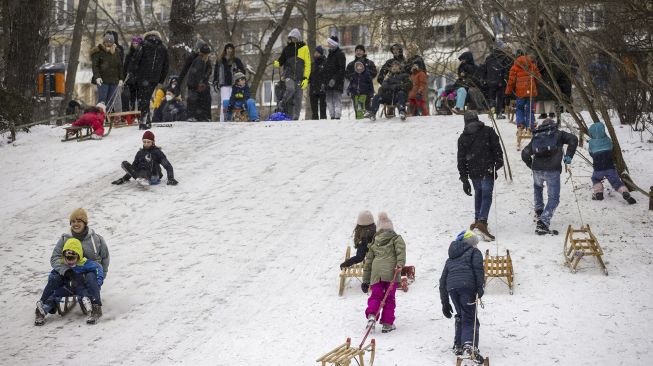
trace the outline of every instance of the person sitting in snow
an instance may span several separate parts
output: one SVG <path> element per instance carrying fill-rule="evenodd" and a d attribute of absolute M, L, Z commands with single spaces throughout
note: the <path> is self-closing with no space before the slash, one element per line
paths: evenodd
<path fill-rule="evenodd" d="M 245 75 L 239 71 L 234 74 L 234 80 L 235 80 L 227 110 L 228 115 L 228 119 L 232 119 L 232 114 L 235 109 L 245 110 L 248 114 L 249 121 L 255 122 L 259 122 L 258 113 L 256 107 L 256 101 L 250 97 L 250 92 Z"/>
<path fill-rule="evenodd" d="M 35 325 L 39 326 L 44 324 L 46 314 L 56 312 L 56 298 L 75 295 L 81 298 L 81 305 L 87 313 L 87 324 L 95 324 L 102 313 L 97 309 L 101 306 L 100 289 L 103 282 L 104 276 L 102 267 L 95 262 L 84 257 L 81 243 L 78 239 L 70 238 L 64 244 L 62 252 L 63 257 L 62 262 L 67 268 L 62 277 L 54 268 L 49 276 L 57 276 L 60 280 L 55 282 L 49 280 L 37 305 L 35 313 Z"/>
<path fill-rule="evenodd" d="M 161 165 L 165 168 L 167 175 L 167 185 L 177 185 L 178 181 L 174 177 L 173 168 L 166 156 L 155 144 L 155 135 L 150 131 L 146 131 L 143 135 L 142 139 L 143 143 L 143 148 L 138 151 L 132 164 L 124 160 L 121 165 L 123 169 L 127 172 L 124 176 L 112 182 L 112 184 L 119 185 L 128 181 L 133 177 L 140 185 L 154 185 L 159 184 L 162 176 Z"/>
<path fill-rule="evenodd" d="M 455 333 L 453 349 L 456 356 L 474 356 L 473 361 L 481 365 L 484 361 L 478 350 L 479 333 L 480 323 L 477 317 L 477 301 L 484 295 L 484 276 L 483 255 L 477 247 L 479 239 L 472 231 L 464 230 L 457 235 L 456 239 L 449 245 L 448 256 L 439 281 L 439 289 L 443 315 L 450 320 L 453 310 L 449 301 L 450 297 L 454 305 L 456 313 L 455 318 Z"/>
<path fill-rule="evenodd" d="M 94 129 L 90 139 L 101 140 L 104 134 L 104 124 L 106 107 L 104 103 L 100 102 L 94 107 L 92 106 L 85 109 L 83 115 L 79 119 L 72 123 L 72 127 L 81 126 L 90 126 Z"/>
<path fill-rule="evenodd" d="M 110 259 L 107 245 L 104 238 L 88 227 L 88 215 L 84 209 L 78 208 L 73 211 L 69 218 L 70 226 L 70 233 L 62 234 L 53 251 L 50 260 L 53 270 L 48 277 L 48 281 L 41 298 L 39 302 L 44 306 L 48 304 L 52 305 L 52 302 L 48 300 L 55 289 L 61 288 L 62 284 L 70 282 L 70 278 L 74 277 L 72 273 L 67 271 L 71 268 L 64 261 L 64 246 L 69 239 L 73 238 L 81 241 L 82 252 L 82 256 L 96 263 L 100 264 L 102 268 L 103 278 L 106 279 L 110 263 Z M 56 313 L 56 308 L 48 306 L 40 309 L 37 302 L 37 311 L 44 319 L 45 313 Z M 95 311 L 96 319 L 102 315 L 100 298 L 98 294 L 96 305 L 93 310 Z M 59 291 L 60 296 L 68 296 L 71 292 Z M 53 300 L 56 301 L 56 295 Z M 39 315 L 36 316 L 38 321 Z"/>
<path fill-rule="evenodd" d="M 593 173 L 591 177 L 593 188 L 592 200 L 603 200 L 603 185 L 602 181 L 605 177 L 615 190 L 621 193 L 623 198 L 630 204 L 635 204 L 636 200 L 631 196 L 628 189 L 617 173 L 612 153 L 612 143 L 605 131 L 605 126 L 601 121 L 596 121 L 589 129 L 589 133 L 590 137 L 588 150 L 593 160 Z"/>
<path fill-rule="evenodd" d="M 342 270 L 355 264 L 363 262 L 368 251 L 368 246 L 374 239 L 376 228 L 373 217 L 370 211 L 366 210 L 359 213 L 356 226 L 353 233 L 354 235 L 354 246 L 356 250 L 356 255 L 346 260 L 340 264 L 340 269 Z"/>
<path fill-rule="evenodd" d="M 408 92 L 412 87 L 412 83 L 408 75 L 408 74 L 402 72 L 402 66 L 400 62 L 395 60 L 391 62 L 390 71 L 385 77 L 382 84 L 377 93 L 372 100 L 371 109 L 366 112 L 365 117 L 373 120 L 376 118 L 376 114 L 381 103 L 395 105 L 398 107 L 400 116 L 402 120 L 405 119 L 405 111 Z"/>
<path fill-rule="evenodd" d="M 387 297 L 381 314 L 382 332 L 386 333 L 396 329 L 394 324 L 395 300 L 396 285 L 401 281 L 400 269 L 405 265 L 406 253 L 405 243 L 401 236 L 395 233 L 392 222 L 384 211 L 378 215 L 378 229 L 373 242 L 369 247 L 365 260 L 361 290 L 366 293 L 371 287 L 372 293 L 368 299 L 368 305 L 365 311 L 365 315 L 368 320 L 368 328 L 376 322 L 376 315 L 380 310 L 382 300 L 387 292 Z"/>

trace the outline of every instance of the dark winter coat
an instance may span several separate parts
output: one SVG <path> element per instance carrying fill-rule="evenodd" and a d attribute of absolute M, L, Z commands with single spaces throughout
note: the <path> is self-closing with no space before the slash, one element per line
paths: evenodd
<path fill-rule="evenodd" d="M 461 54 L 458 59 L 461 61 L 457 71 L 458 73 L 457 87 L 463 87 L 467 88 L 472 87 L 480 87 L 483 81 L 478 78 L 478 68 L 474 61 L 472 52 L 468 51 Z"/>
<path fill-rule="evenodd" d="M 368 251 L 368 247 L 373 241 L 375 236 L 376 228 L 376 224 L 372 224 L 365 227 L 368 235 L 363 235 L 360 239 L 360 243 L 355 243 L 356 252 L 355 256 L 351 257 L 343 262 L 343 267 L 349 267 L 353 265 L 358 263 L 363 262 Z"/>
<path fill-rule="evenodd" d="M 386 76 L 390 71 L 391 65 L 394 61 L 399 61 L 403 70 L 405 68 L 406 60 L 403 54 L 403 49 L 398 56 L 387 60 L 383 65 L 380 70 L 378 75 L 377 80 L 379 84 L 383 84 L 383 82 Z M 392 47 L 400 45 L 396 44 L 390 47 L 392 53 Z"/>
<path fill-rule="evenodd" d="M 355 63 L 360 61 L 364 64 L 366 71 L 368 71 L 372 79 L 376 77 L 378 73 L 378 71 L 374 62 L 370 60 L 365 56 L 361 57 L 357 57 L 347 65 L 346 70 L 345 77 L 349 80 L 352 75 L 355 71 Z"/>
<path fill-rule="evenodd" d="M 522 159 L 530 169 L 540 171 L 556 171 L 561 172 L 562 168 L 561 164 L 563 156 L 563 145 L 567 145 L 566 153 L 564 155 L 574 156 L 578 143 L 578 138 L 574 135 L 565 131 L 557 130 L 556 124 L 544 124 L 537 129 L 556 129 L 558 136 L 556 145 L 557 149 L 548 156 L 544 157 L 533 157 L 534 154 L 532 146 L 532 139 L 529 143 L 522 151 Z"/>
<path fill-rule="evenodd" d="M 177 99 L 176 97 L 171 100 L 162 102 L 160 107 L 162 111 L 162 122 L 186 121 L 186 113 L 187 109 L 184 103 Z"/>
<path fill-rule="evenodd" d="M 379 91 L 386 100 L 392 98 L 392 95 L 401 90 L 403 90 L 407 96 L 412 86 L 412 82 L 408 74 L 401 72 L 395 74 L 390 72 L 384 80 L 382 85 Z"/>
<path fill-rule="evenodd" d="M 409 74 L 413 73 L 412 72 L 412 66 L 413 64 L 417 64 L 419 68 L 425 72 L 426 72 L 426 66 L 424 61 L 422 57 L 418 55 L 414 55 L 408 59 L 407 60 L 405 64 L 405 72 Z"/>
<path fill-rule="evenodd" d="M 326 82 L 325 77 L 324 70 L 326 59 L 323 55 L 313 59 L 313 64 L 311 69 L 311 73 L 309 79 L 310 93 L 314 95 L 319 95 L 324 93 L 326 89 Z"/>
<path fill-rule="evenodd" d="M 311 67 L 311 56 L 307 45 L 302 40 L 297 42 L 291 42 L 285 46 L 277 60 L 282 68 L 282 74 L 284 78 L 293 80 L 298 83 L 304 79 L 308 79 L 310 77 Z"/>
<path fill-rule="evenodd" d="M 131 63 L 129 72 L 133 75 L 138 84 L 143 84 L 144 82 L 157 84 L 164 82 L 169 70 L 169 57 L 167 49 L 163 44 L 159 33 L 155 31 L 144 33 L 144 40 Z"/>
<path fill-rule="evenodd" d="M 359 95 L 370 95 L 374 93 L 373 86 L 373 80 L 370 74 L 366 68 L 362 73 L 355 72 L 350 78 L 350 83 L 348 87 L 348 91 L 350 95 L 354 96 Z"/>
<path fill-rule="evenodd" d="M 477 120 L 475 121 L 466 123 L 463 133 L 459 136 L 457 156 L 458 164 L 458 170 L 461 178 L 479 179 L 486 176 L 494 176 L 494 170 L 500 169 L 503 165 L 503 154 L 499 139 L 494 129 Z"/>
<path fill-rule="evenodd" d="M 333 90 L 341 92 L 344 90 L 344 82 L 346 67 L 346 58 L 344 52 L 338 47 L 329 51 L 324 68 L 324 74 L 326 82 L 326 90 Z M 331 80 L 334 80 L 334 85 L 330 87 Z"/>
<path fill-rule="evenodd" d="M 216 63 L 214 70 L 213 83 L 219 86 L 232 86 L 234 81 L 232 76 L 237 72 L 246 73 L 244 65 L 240 59 L 236 57 L 231 63 L 224 57 Z"/>
<path fill-rule="evenodd" d="M 510 57 L 500 49 L 495 47 L 491 51 L 485 61 L 485 79 L 488 85 L 491 85 L 505 88 L 509 70 L 512 65 L 512 61 Z"/>
<path fill-rule="evenodd" d="M 541 80 L 537 80 L 537 95 L 535 98 L 536 101 L 549 101 L 556 100 L 554 93 L 546 87 L 554 88 L 555 77 L 551 77 L 544 65 L 538 62 L 538 68 L 541 76 Z"/>
<path fill-rule="evenodd" d="M 244 108 L 248 99 L 250 99 L 250 91 L 248 85 L 242 86 L 238 86 L 234 85 L 232 88 L 232 91 L 229 102 L 229 108 Z"/>
<path fill-rule="evenodd" d="M 149 172 L 151 176 L 162 177 L 161 165 L 165 168 L 167 175 L 167 179 L 170 180 L 174 178 L 173 168 L 164 153 L 156 145 L 148 149 L 140 149 L 137 153 L 132 164 L 132 166 L 136 171 L 145 170 Z M 122 178 L 125 180 L 129 180 L 131 176 L 127 174 Z"/>
<path fill-rule="evenodd" d="M 189 89 L 198 90 L 202 84 L 205 88 L 208 84 L 211 71 L 211 64 L 208 58 L 204 61 L 201 53 L 192 52 L 186 57 L 185 62 L 179 77 L 181 83 L 187 77 L 186 85 Z"/>
<path fill-rule="evenodd" d="M 92 83 L 95 84 L 95 81 L 98 77 L 102 79 L 103 83 L 112 84 L 118 84 L 119 81 L 124 79 L 122 60 L 118 47 L 114 45 L 113 50 L 105 48 L 104 44 L 100 44 L 91 50 L 92 71 L 93 71 Z"/>
<path fill-rule="evenodd" d="M 141 48 L 135 48 L 131 45 L 130 47 L 124 61 L 123 68 L 124 72 L 129 72 L 132 63 L 135 56 Z M 132 75 L 127 81 L 126 79 L 126 83 L 131 85 L 135 85 L 136 83 L 134 76 Z"/>
<path fill-rule="evenodd" d="M 449 303 L 448 292 L 454 289 L 459 289 L 463 288 L 470 289 L 482 294 L 482 290 L 484 281 L 484 275 L 483 256 L 480 250 L 462 241 L 453 241 L 448 250 L 448 257 L 441 275 L 439 285 L 440 297 L 443 304 Z"/>

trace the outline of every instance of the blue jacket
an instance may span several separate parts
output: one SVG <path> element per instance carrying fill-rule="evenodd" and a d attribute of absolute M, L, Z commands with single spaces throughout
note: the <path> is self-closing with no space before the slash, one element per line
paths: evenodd
<path fill-rule="evenodd" d="M 449 257 L 446 262 L 440 280 L 439 290 L 442 304 L 448 303 L 448 292 L 453 289 L 462 288 L 474 289 L 481 297 L 483 293 L 484 275 L 483 255 L 480 250 L 462 241 L 453 241 L 450 245 L 448 252 Z"/>
<path fill-rule="evenodd" d="M 242 87 L 234 85 L 232 88 L 231 96 L 229 102 L 229 107 L 234 108 L 241 108 L 246 105 L 247 100 L 250 99 L 250 94 L 249 87 L 246 85 Z"/>
<path fill-rule="evenodd" d="M 594 122 L 592 126 L 589 127 L 589 134 L 591 138 L 589 142 L 588 151 L 589 149 L 590 154 L 599 152 L 604 151 L 612 151 L 612 143 L 610 139 L 607 135 L 605 131 L 605 125 L 600 122 Z"/>
<path fill-rule="evenodd" d="M 103 283 L 104 277 L 104 273 L 103 268 L 99 264 L 94 261 L 87 259 L 83 265 L 77 265 L 73 267 L 69 267 L 76 273 L 79 274 L 83 274 L 91 272 L 95 273 L 97 278 L 98 286 L 101 287 Z"/>
<path fill-rule="evenodd" d="M 364 70 L 362 73 L 354 72 L 350 77 L 350 83 L 348 89 L 349 93 L 353 96 L 358 95 L 370 95 L 374 93 L 372 76 L 370 74 L 368 70 Z"/>

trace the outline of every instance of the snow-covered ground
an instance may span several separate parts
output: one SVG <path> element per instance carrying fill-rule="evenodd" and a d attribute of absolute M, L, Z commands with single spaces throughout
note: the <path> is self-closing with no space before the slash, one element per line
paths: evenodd
<path fill-rule="evenodd" d="M 0 207 L 0 306 L 0 365 L 109 365 L 122 364 L 147 365 L 180 364 L 199 365 L 315 365 L 315 359 L 350 337 L 356 346 L 364 334 L 366 298 L 355 279 L 350 281 L 343 297 L 337 297 L 339 268 L 359 210 L 387 211 L 407 245 L 407 263 L 416 266 L 417 279 L 407 293 L 397 292 L 397 330 L 389 334 L 373 333 L 377 343 L 376 365 L 452 365 L 453 321 L 442 317 L 437 284 L 451 239 L 473 220 L 473 199 L 463 194 L 456 169 L 456 140 L 463 126 L 461 116 L 376 121 L 311 121 L 250 124 L 178 123 L 172 128 L 155 128 L 156 140 L 172 162 L 179 186 L 162 185 L 143 190 L 131 183 L 116 187 L 109 182 L 121 176 L 120 161 L 132 159 L 140 145 L 141 132 L 133 128 L 114 129 L 105 140 L 60 143 L 61 129 L 44 126 L 34 128 L 14 145 L 0 145 Z M 499 121 L 513 171 L 514 183 L 499 178 L 489 225 L 499 240 L 480 244 L 482 252 L 511 252 L 516 272 L 515 294 L 511 295 L 498 279 L 488 284 L 480 317 L 481 352 L 495 365 L 645 365 L 653 358 L 653 342 L 649 334 L 653 326 L 653 254 L 652 213 L 644 196 L 636 192 L 637 205 L 629 206 L 613 191 L 603 202 L 590 201 L 590 168 L 577 157 L 572 164 L 584 221 L 591 225 L 603 248 L 610 276 L 605 277 L 593 260 L 584 258 L 576 275 L 563 266 L 563 236 L 535 237 L 532 216 L 532 178 L 515 148 L 514 125 Z M 49 316 L 44 327 L 33 327 L 34 305 L 47 279 L 50 253 L 59 236 L 68 230 L 68 215 L 76 206 L 88 209 L 91 227 L 107 239 L 112 263 L 103 290 L 104 316 L 96 326 L 87 326 L 78 307 L 65 317 Z M 653 148 L 623 126 L 618 132 L 634 179 L 647 187 L 653 180 Z M 562 185 L 561 202 L 551 225 L 564 232 L 568 224 L 581 225 L 570 182 Z"/>

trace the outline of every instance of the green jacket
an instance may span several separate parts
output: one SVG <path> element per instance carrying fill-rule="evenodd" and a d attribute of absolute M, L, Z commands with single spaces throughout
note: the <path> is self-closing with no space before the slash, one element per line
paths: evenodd
<path fill-rule="evenodd" d="M 118 48 L 114 46 L 113 52 L 104 48 L 103 44 L 100 44 L 91 50 L 92 69 L 93 73 L 92 83 L 95 84 L 95 80 L 102 77 L 103 83 L 112 84 L 117 84 L 119 80 L 124 80 L 123 63 Z"/>
<path fill-rule="evenodd" d="M 373 242 L 369 247 L 365 260 L 363 276 L 363 282 L 368 283 L 372 285 L 380 281 L 390 282 L 393 276 L 395 267 L 405 265 L 406 252 L 404 239 L 391 230 L 381 230 L 376 235 Z M 401 276 L 397 275 L 394 281 L 400 282 Z"/>

